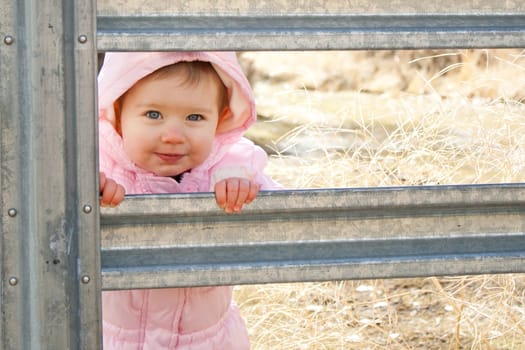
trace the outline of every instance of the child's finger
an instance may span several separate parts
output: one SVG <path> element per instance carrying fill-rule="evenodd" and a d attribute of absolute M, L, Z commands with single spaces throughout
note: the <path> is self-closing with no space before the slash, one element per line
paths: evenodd
<path fill-rule="evenodd" d="M 250 185 L 248 194 L 246 199 L 245 202 L 247 204 L 251 203 L 257 196 L 259 192 L 260 188 L 261 187 L 257 184 L 253 182 L 250 182 Z"/>
<path fill-rule="evenodd" d="M 119 184 L 117 184 L 117 188 L 116 192 L 111 201 L 110 206 L 115 206 L 119 204 L 123 201 L 125 194 L 125 190 L 123 186 Z"/>
<path fill-rule="evenodd" d="M 115 182 L 114 180 L 106 178 L 102 192 L 100 202 L 102 206 L 115 206 L 119 204 L 123 200 L 125 193 L 125 191 L 123 187 Z"/>
<path fill-rule="evenodd" d="M 104 172 L 100 172 L 99 175 L 99 191 L 102 192 L 106 183 L 107 179 Z"/>
<path fill-rule="evenodd" d="M 224 209 L 226 202 L 226 181 L 224 180 L 216 183 L 214 188 L 215 192 L 216 201 L 219 207 Z"/>
<path fill-rule="evenodd" d="M 116 183 L 110 180 L 106 179 L 105 179 L 104 183 L 101 189 L 101 195 L 100 202 L 101 206 L 109 206 L 114 195 L 117 189 Z"/>
<path fill-rule="evenodd" d="M 231 178 L 233 179 L 228 179 L 226 183 L 226 197 L 227 195 L 225 210 L 229 213 L 233 212 L 237 204 L 237 200 L 239 193 L 239 179 L 235 178 Z"/>
<path fill-rule="evenodd" d="M 237 187 L 233 187 L 229 193 L 231 196 L 231 208 L 233 212 L 240 212 L 248 196 L 250 187 L 250 182 L 246 179 L 234 179 Z"/>
<path fill-rule="evenodd" d="M 242 208 L 242 205 L 245 204 L 248 198 L 250 191 L 251 183 L 249 180 L 245 179 L 239 179 L 238 186 L 238 193 L 236 201 L 236 207 L 239 206 Z"/>

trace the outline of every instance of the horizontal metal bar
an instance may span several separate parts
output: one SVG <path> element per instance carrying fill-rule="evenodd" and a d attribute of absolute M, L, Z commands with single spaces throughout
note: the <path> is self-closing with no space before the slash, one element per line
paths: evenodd
<path fill-rule="evenodd" d="M 340 279 L 405 277 L 464 274 L 525 272 L 525 185 L 519 184 L 493 185 L 372 188 L 264 192 L 238 215 L 227 215 L 217 208 L 212 194 L 194 194 L 127 197 L 120 207 L 103 210 L 101 219 L 102 239 L 102 289 L 118 289 L 277 282 L 312 281 Z"/>
<path fill-rule="evenodd" d="M 461 48 L 525 47 L 525 14 L 511 15 L 465 15 L 461 14 L 435 15 L 419 14 L 415 15 L 328 15 L 285 16 L 169 16 L 132 17 L 98 16 L 98 50 L 105 51 L 219 50 L 286 50 L 371 49 Z"/>
<path fill-rule="evenodd" d="M 336 1 L 326 0 L 264 0 L 211 0 L 189 1 L 133 0 L 97 0 L 97 9 L 99 14 L 106 15 L 143 15 L 160 16 L 168 14 L 193 15 L 239 15 L 243 16 L 271 14 L 276 15 L 311 15 L 318 14 L 322 15 L 339 14 L 413 14 L 418 13 L 425 14 L 511 14 L 525 14 L 525 3 L 518 1 L 484 0 L 467 0 L 463 1 L 451 0 L 394 0 L 340 0 Z"/>

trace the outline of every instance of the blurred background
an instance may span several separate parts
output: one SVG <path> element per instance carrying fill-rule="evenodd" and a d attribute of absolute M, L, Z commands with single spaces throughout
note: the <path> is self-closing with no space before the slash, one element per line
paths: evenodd
<path fill-rule="evenodd" d="M 329 51 L 325 52 L 241 52 L 239 58 L 255 92 L 259 120 L 247 135 L 271 155 L 267 173 L 288 188 L 314 188 L 523 182 L 525 177 L 525 51 L 516 49 L 498 50 Z M 520 274 L 307 283 L 236 286 L 235 297 L 247 322 L 254 349 L 525 349 L 525 276 Z"/>

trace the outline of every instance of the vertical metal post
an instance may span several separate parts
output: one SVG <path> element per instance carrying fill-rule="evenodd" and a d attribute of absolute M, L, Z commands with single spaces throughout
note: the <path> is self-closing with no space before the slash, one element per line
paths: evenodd
<path fill-rule="evenodd" d="M 1 349 L 100 349 L 100 299 L 99 216 L 97 203 L 96 112 L 95 88 L 96 74 L 95 24 L 95 0 L 0 0 L 0 133 L 1 231 L 0 241 L 1 255 Z"/>

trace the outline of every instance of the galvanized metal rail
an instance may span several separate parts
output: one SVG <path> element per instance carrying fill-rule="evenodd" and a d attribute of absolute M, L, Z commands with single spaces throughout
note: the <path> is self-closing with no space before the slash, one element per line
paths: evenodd
<path fill-rule="evenodd" d="M 490 14 L 465 16 L 456 14 L 446 15 L 439 14 L 421 15 L 350 15 L 273 16 L 247 17 L 228 16 L 220 17 L 193 16 L 133 17 L 100 17 L 98 23 L 98 48 L 102 50 L 222 50 L 226 48 L 230 50 L 290 50 L 377 49 L 440 48 L 456 48 L 466 41 L 471 48 L 516 47 L 524 46 L 525 15 L 494 15 Z M 225 36 L 223 40 L 217 40 L 217 35 Z"/>
<path fill-rule="evenodd" d="M 127 198 L 119 208 L 102 211 L 102 284 L 104 289 L 116 289 L 302 281 L 512 272 L 525 272 L 525 184 L 499 185 L 372 188 L 269 192 L 263 193 L 239 215 L 225 215 L 216 206 L 213 196 L 205 194 Z"/>
<path fill-rule="evenodd" d="M 129 198 L 118 208 L 99 213 L 97 186 L 96 120 L 96 54 L 97 50 L 261 50 L 462 47 L 525 47 L 524 22 L 525 2 L 486 0 L 457 1 L 407 0 L 302 1 L 299 7 L 296 1 L 210 0 L 187 2 L 171 1 L 85 0 L 0 0 L 0 78 L 1 290 L 0 349 L 100 349 L 100 289 L 105 289 L 361 278 L 525 271 L 523 185 L 498 185 L 329 190 L 264 193 L 240 215 L 226 216 L 216 208 L 211 194 Z"/>
<path fill-rule="evenodd" d="M 300 7 L 296 2 L 272 0 L 261 2 L 236 0 L 232 1 L 176 2 L 150 2 L 133 5 L 121 0 L 114 1 L 100 0 L 98 10 L 98 50 L 109 50 L 285 50 L 380 49 L 434 48 L 459 48 L 525 47 L 525 4 L 518 2 L 481 0 L 457 2 L 452 0 L 436 1 L 427 0 L 387 1 L 304 1 Z"/>

